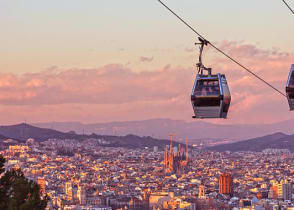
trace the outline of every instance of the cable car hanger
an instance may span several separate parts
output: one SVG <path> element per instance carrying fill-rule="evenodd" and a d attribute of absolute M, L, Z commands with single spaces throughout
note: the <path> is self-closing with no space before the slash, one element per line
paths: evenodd
<path fill-rule="evenodd" d="M 203 65 L 202 61 L 202 57 L 204 46 L 207 46 L 209 42 L 206 40 L 199 37 L 198 36 L 198 41 L 199 39 L 200 43 L 195 43 L 195 45 L 200 45 L 199 61 L 200 62 L 196 64 L 196 65 L 198 69 L 198 74 L 203 74 L 203 70 L 204 70 L 208 71 L 208 75 L 211 75 L 211 68 L 208 68 Z"/>
<path fill-rule="evenodd" d="M 226 53 L 217 47 L 206 39 L 183 19 L 179 16 L 165 4 L 160 0 L 157 1 L 160 3 L 175 16 L 189 28 L 203 40 L 212 47 L 217 51 L 222 54 L 230 60 L 248 72 L 255 77 L 268 86 L 277 92 L 281 95 L 287 98 L 286 94 L 285 94 L 272 85 L 268 82 L 263 79 L 255 73 L 248 68 L 243 65 L 235 59 L 230 56 Z"/>

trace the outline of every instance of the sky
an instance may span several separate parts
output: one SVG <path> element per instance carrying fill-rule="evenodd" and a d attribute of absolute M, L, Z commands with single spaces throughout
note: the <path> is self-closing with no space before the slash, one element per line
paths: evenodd
<path fill-rule="evenodd" d="M 48 1 L 30 0 L 6 1 L 0 0 L 0 25 L 1 29 L 0 44 L 0 106 L 1 124 L 10 124 L 22 122 L 79 121 L 86 123 L 138 120 L 157 118 L 167 118 L 191 121 L 192 111 L 190 96 L 196 72 L 195 66 L 198 50 L 194 45 L 198 37 L 180 22 L 155 0 L 142 1 L 134 0 L 119 1 L 115 0 L 52 0 Z M 294 63 L 294 17 L 281 1 L 271 0 L 224 1 L 164 0 L 167 4 L 209 40 L 284 92 L 286 81 L 291 64 Z M 294 112 L 289 112 L 286 99 L 267 87 L 213 50 L 209 47 L 204 54 L 205 65 L 212 67 L 215 73 L 221 72 L 226 74 L 232 95 L 232 103 L 227 120 L 209 120 L 209 122 L 225 124 L 244 123 L 271 123 L 294 118 Z M 294 6 L 294 0 L 288 0 L 289 5 Z"/>

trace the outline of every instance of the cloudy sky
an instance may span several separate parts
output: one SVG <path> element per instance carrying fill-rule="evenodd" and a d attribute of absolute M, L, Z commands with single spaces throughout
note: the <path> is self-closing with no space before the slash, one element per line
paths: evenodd
<path fill-rule="evenodd" d="M 196 62 L 197 48 L 193 45 L 198 38 L 166 10 L 155 0 L 86 0 L 52 0 L 48 1 L 30 0 L 0 1 L 0 25 L 1 29 L 0 44 L 0 124 L 18 123 L 26 120 L 30 122 L 65 121 L 79 121 L 87 123 L 136 120 L 156 118 L 166 118 L 190 121 L 193 113 L 189 99 L 196 71 L 194 67 Z M 273 84 L 283 92 L 290 66 L 294 61 L 294 17 L 281 1 L 271 0 L 228 0 L 224 1 L 210 0 L 203 1 L 187 0 L 164 0 L 167 4 L 183 17 L 209 40 Z M 285 99 L 211 49 L 206 49 L 205 54 L 205 64 L 212 67 L 215 73 L 222 72 L 226 74 L 232 95 L 232 105 L 227 120 L 210 120 L 216 123 L 270 123 L 294 118 L 294 112 L 290 112 Z M 288 0 L 289 4 L 294 6 L 294 0 Z"/>

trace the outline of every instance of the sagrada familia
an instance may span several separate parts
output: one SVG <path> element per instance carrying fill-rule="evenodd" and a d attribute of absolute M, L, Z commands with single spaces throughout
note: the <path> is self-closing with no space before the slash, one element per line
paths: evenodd
<path fill-rule="evenodd" d="M 186 143 L 186 150 L 184 149 L 182 149 L 181 144 L 179 144 L 176 152 L 174 152 L 173 145 L 173 134 L 170 134 L 170 146 L 167 145 L 165 149 L 164 156 L 164 165 L 165 173 L 169 173 L 182 174 L 188 169 L 189 160 L 188 147 L 187 140 Z"/>

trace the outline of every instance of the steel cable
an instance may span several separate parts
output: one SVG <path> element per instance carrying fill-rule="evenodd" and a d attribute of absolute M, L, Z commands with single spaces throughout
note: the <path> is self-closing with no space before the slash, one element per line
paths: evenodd
<path fill-rule="evenodd" d="M 285 0 L 282 0 L 284 3 L 293 14 L 294 14 L 294 11 L 290 6 Z"/>
<path fill-rule="evenodd" d="M 285 97 L 287 97 L 284 93 L 279 90 L 268 82 L 263 79 L 252 71 L 243 65 L 235 59 L 233 58 L 223 51 L 210 42 L 208 40 L 208 44 L 214 48 L 216 50 L 235 63 L 255 77 L 280 94 Z M 206 40 L 205 38 L 184 20 L 179 16 L 165 4 L 160 0 L 158 0 L 162 5 L 174 15 L 181 21 L 196 34 L 203 39 Z"/>

